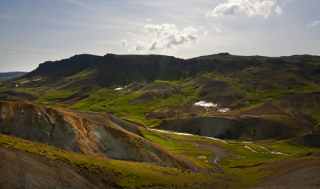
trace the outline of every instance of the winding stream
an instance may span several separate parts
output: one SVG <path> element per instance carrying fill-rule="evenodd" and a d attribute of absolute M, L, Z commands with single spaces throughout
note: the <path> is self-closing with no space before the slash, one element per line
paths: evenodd
<path fill-rule="evenodd" d="M 236 142 L 244 143 L 248 143 L 256 146 L 260 148 L 262 148 L 268 151 L 269 152 L 259 152 L 254 150 L 248 146 L 245 145 L 244 147 L 250 150 L 255 153 L 269 153 L 283 155 L 289 155 L 285 153 L 272 150 L 260 145 L 258 145 L 252 142 L 246 141 L 238 141 Z M 183 135 L 190 136 L 200 136 L 202 135 L 197 135 L 186 133 L 182 133 L 170 131 L 154 129 L 147 128 L 150 130 L 161 132 L 169 134 Z M 214 140 L 220 141 L 224 143 L 233 145 L 224 140 L 212 137 L 205 136 L 201 136 L 203 137 Z M 217 160 L 216 158 L 215 163 Z M 232 142 L 234 141 L 229 141 Z"/>

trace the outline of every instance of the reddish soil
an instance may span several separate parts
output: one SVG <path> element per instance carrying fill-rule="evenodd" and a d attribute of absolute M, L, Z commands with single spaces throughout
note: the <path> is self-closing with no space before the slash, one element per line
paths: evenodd
<path fill-rule="evenodd" d="M 274 106 L 270 104 L 264 104 L 258 107 L 254 108 L 238 113 L 240 115 L 255 115 L 272 114 L 280 114 L 285 115 L 286 113 L 281 109 Z"/>
<path fill-rule="evenodd" d="M 190 113 L 190 110 L 182 107 L 180 106 L 173 106 L 171 107 L 165 108 L 149 113 L 145 118 L 146 120 L 153 119 L 163 119 L 172 118 L 176 116 L 182 117 L 185 113 L 186 114 Z M 202 106 L 201 108 L 201 111 L 205 111 L 205 109 L 203 110 Z M 195 107 L 191 107 L 193 108 L 194 111 L 195 109 Z"/>
<path fill-rule="evenodd" d="M 225 108 L 232 104 L 234 101 L 235 103 L 235 99 L 233 97 L 227 96 L 220 96 L 216 98 L 214 102 L 219 108 Z"/>
<path fill-rule="evenodd" d="M 257 86 L 257 90 L 261 91 L 265 91 L 270 89 L 270 85 L 266 83 L 259 83 Z"/>
<path fill-rule="evenodd" d="M 80 169 L 76 167 L 72 167 L 68 165 L 57 160 L 50 159 L 46 157 L 36 155 L 21 151 L 15 150 L 11 150 L 6 148 L 0 147 L 0 188 L 4 189 L 21 188 L 31 189 L 50 188 L 75 188 L 79 189 L 86 188 L 90 189 L 103 188 L 111 188 L 108 184 L 98 177 L 94 175 L 89 171 L 85 169 Z M 110 181 L 110 176 L 105 179 Z"/>
<path fill-rule="evenodd" d="M 320 186 L 320 152 L 302 152 L 297 156 L 302 157 L 308 157 L 310 158 L 298 159 L 292 159 L 275 162 L 260 170 L 259 172 L 266 171 L 272 171 L 277 173 L 270 177 L 264 180 L 260 185 L 263 186 L 290 186 L 295 187 Z"/>

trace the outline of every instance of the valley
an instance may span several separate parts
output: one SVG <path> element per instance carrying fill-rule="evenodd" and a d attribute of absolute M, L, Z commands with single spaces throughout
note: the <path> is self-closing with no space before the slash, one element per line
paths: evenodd
<path fill-rule="evenodd" d="M 36 69 L 22 76 L 5 81 L 0 84 L 0 153 L 1 160 L 0 188 L 10 188 L 25 185 L 31 188 L 41 188 L 45 186 L 59 186 L 63 188 L 231 188 L 312 188 L 320 186 L 320 67 L 320 56 L 300 55 L 279 57 L 239 56 L 221 53 L 216 55 L 203 56 L 185 60 L 169 56 L 155 55 L 119 55 L 109 54 L 102 56 L 84 54 L 61 60 L 44 62 Z M 14 182 L 5 176 L 12 175 Z"/>

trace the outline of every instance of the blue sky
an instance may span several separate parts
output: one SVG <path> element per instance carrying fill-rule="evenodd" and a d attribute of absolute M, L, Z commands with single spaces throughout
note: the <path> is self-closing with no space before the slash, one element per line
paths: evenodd
<path fill-rule="evenodd" d="M 38 64 L 50 60 L 58 60 L 70 57 L 76 54 L 87 54 L 104 55 L 108 53 L 121 54 L 164 54 L 186 59 L 198 56 L 226 52 L 237 55 L 284 56 L 298 54 L 305 54 L 320 55 L 320 0 L 188 0 L 89 0 L 0 0 L 0 72 L 17 71 L 30 71 L 36 68 Z"/>

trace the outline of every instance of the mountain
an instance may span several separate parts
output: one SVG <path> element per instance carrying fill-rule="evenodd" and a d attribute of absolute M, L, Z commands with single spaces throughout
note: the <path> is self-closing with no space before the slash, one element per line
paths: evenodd
<path fill-rule="evenodd" d="M 5 73 L 0 73 L 0 81 L 3 81 L 18 77 L 25 75 L 25 74 L 29 72 L 3 72 Z"/>
<path fill-rule="evenodd" d="M 13 188 L 21 186 L 28 188 L 44 188 L 52 186 L 82 188 L 260 188 L 268 187 L 275 188 L 287 187 L 302 188 L 320 186 L 319 170 L 320 132 L 320 56 L 300 55 L 277 57 L 249 56 L 238 56 L 227 53 L 213 54 L 184 60 L 170 56 L 154 55 L 121 55 L 109 54 L 102 56 L 83 54 L 61 60 L 42 63 L 39 67 L 23 76 L 0 83 L 0 165 L 4 169 L 0 174 L 0 188 Z"/>
<path fill-rule="evenodd" d="M 298 55 L 282 57 L 242 56 L 237 56 L 226 53 L 214 54 L 216 55 L 203 56 L 185 60 L 169 56 L 155 55 L 120 55 L 108 54 L 104 56 L 84 55 L 76 55 L 68 59 L 40 64 L 38 68 L 24 76 L 3 84 L 1 88 L 2 94 L 8 94 L 34 101 L 39 104 L 44 104 L 73 109 L 90 110 L 101 112 L 107 112 L 128 120 L 147 126 L 160 123 L 162 119 L 183 117 L 193 113 L 200 115 L 216 115 L 224 111 L 232 111 L 242 110 L 288 94 L 295 94 L 319 92 L 320 66 L 320 56 Z M 217 107 L 206 108 L 193 105 L 200 101 L 211 102 Z M 320 121 L 317 116 L 310 115 L 314 121 Z"/>

